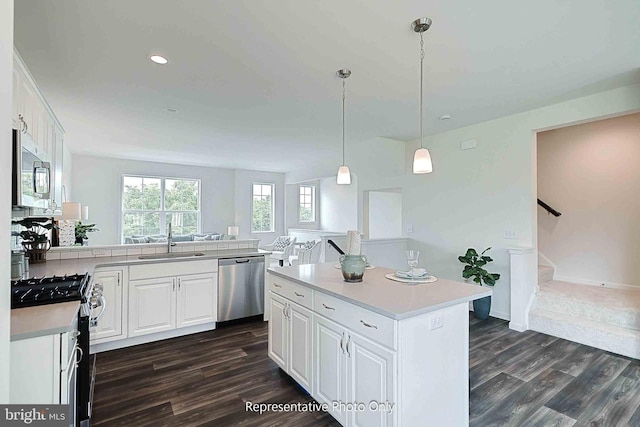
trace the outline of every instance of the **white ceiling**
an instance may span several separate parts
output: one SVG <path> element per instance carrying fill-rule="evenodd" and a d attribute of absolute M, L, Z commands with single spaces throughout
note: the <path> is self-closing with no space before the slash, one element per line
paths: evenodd
<path fill-rule="evenodd" d="M 418 137 L 418 60 L 419 36 L 410 29 L 411 20 L 425 15 L 434 21 L 425 38 L 425 133 L 434 133 L 534 108 L 564 99 L 639 81 L 640 54 L 640 0 L 443 1 L 429 0 L 330 0 L 316 1 L 282 0 L 259 1 L 165 0 L 19 0 L 15 2 L 15 44 L 65 128 L 72 152 L 180 163 L 279 171 L 298 169 L 320 158 L 341 161 L 341 83 L 334 71 L 347 66 L 354 73 L 347 81 L 347 142 L 378 137 L 406 140 Z M 164 67 L 152 63 L 146 58 L 151 51 L 165 54 L 171 62 Z M 438 121 L 442 114 L 453 115 L 452 121 Z M 164 107 L 178 108 L 178 114 L 165 113 Z"/>

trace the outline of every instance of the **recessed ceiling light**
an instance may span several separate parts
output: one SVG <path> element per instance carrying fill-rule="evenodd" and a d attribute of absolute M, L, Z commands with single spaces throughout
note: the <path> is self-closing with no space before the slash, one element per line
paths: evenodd
<path fill-rule="evenodd" d="M 178 109 L 170 107 L 168 107 L 164 109 L 165 112 L 172 113 L 178 113 L 179 111 Z"/>
<path fill-rule="evenodd" d="M 443 120 L 442 121 L 446 120 L 450 120 L 452 118 L 451 115 L 446 114 L 448 115 L 443 115 L 439 117 L 439 120 Z"/>
<path fill-rule="evenodd" d="M 168 59 L 165 57 L 160 55 L 154 54 L 153 54 L 149 56 L 149 59 L 155 63 L 162 65 L 164 65 L 168 63 Z"/>

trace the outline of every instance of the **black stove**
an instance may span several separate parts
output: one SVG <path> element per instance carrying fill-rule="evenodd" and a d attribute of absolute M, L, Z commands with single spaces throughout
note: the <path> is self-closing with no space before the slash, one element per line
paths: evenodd
<path fill-rule="evenodd" d="M 82 300 L 86 295 L 90 280 L 89 274 L 77 275 L 54 276 L 37 278 L 24 279 L 12 282 L 11 287 L 11 308 L 18 308 L 48 304 L 71 301 Z"/>

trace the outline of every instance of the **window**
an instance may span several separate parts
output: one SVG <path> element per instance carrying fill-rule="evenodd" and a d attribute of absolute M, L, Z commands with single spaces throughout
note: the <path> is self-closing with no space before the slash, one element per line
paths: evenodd
<path fill-rule="evenodd" d="M 166 234 L 167 224 L 171 223 L 174 236 L 200 232 L 200 180 L 136 176 L 124 175 L 122 185 L 122 238 L 134 236 L 144 236 Z"/>
<path fill-rule="evenodd" d="M 254 183 L 252 191 L 252 232 L 274 232 L 274 205 L 273 201 L 274 193 L 274 184 L 268 184 Z"/>
<path fill-rule="evenodd" d="M 299 222 L 315 222 L 315 186 L 299 185 Z"/>

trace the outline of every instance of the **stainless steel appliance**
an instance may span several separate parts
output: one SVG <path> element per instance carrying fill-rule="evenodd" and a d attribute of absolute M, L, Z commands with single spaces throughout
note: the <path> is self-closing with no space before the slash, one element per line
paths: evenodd
<path fill-rule="evenodd" d="M 57 276 L 25 279 L 12 282 L 11 289 L 11 309 L 79 300 L 81 304 L 77 320 L 77 333 L 72 335 L 73 340 L 78 340 L 74 345 L 78 348 L 75 367 L 70 365 L 65 371 L 61 372 L 60 384 L 66 384 L 66 391 L 70 405 L 69 419 L 74 421 L 69 425 L 82 426 L 88 426 L 91 414 L 91 406 L 95 376 L 95 357 L 90 358 L 90 332 L 89 327 L 96 325 L 104 310 L 105 304 L 100 283 L 93 284 L 91 278 L 88 274 L 81 275 Z M 98 315 L 93 314 L 95 309 L 100 309 Z"/>
<path fill-rule="evenodd" d="M 225 258 L 219 259 L 218 302 L 218 321 L 225 321 L 247 317 L 264 313 L 264 298 L 265 264 L 264 255 L 235 258 Z"/>
<path fill-rule="evenodd" d="M 47 209 L 49 206 L 51 177 L 50 168 L 50 164 L 47 160 L 46 156 L 39 152 L 38 148 L 26 133 L 13 129 L 13 150 L 12 183 L 12 205 L 16 207 L 23 207 Z"/>

